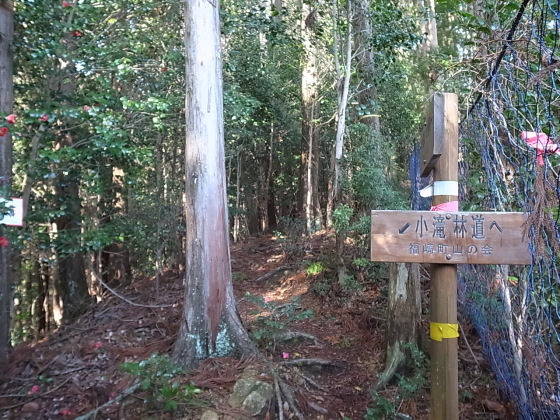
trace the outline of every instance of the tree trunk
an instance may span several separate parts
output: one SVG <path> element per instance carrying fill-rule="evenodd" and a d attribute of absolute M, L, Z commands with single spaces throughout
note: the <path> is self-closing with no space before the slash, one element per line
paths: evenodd
<path fill-rule="evenodd" d="M 30 280 L 37 285 L 37 290 L 33 299 L 33 305 L 31 309 L 35 334 L 35 339 L 38 340 L 44 336 L 47 332 L 47 320 L 48 315 L 45 309 L 45 304 L 48 297 L 48 276 L 43 275 L 41 272 L 41 265 L 38 258 L 35 258 L 29 271 L 28 275 Z"/>
<path fill-rule="evenodd" d="M 187 239 L 184 318 L 174 350 L 174 360 L 187 369 L 194 367 L 203 358 L 255 353 L 256 350 L 242 324 L 235 307 L 231 276 L 225 175 L 221 60 L 220 45 L 219 1 L 211 2 L 207 0 L 186 0 L 185 6 L 186 96 L 186 235 Z"/>
<path fill-rule="evenodd" d="M 241 179 L 242 161 L 242 157 L 241 152 L 242 151 L 238 150 L 237 157 L 236 185 L 236 206 L 234 218 L 233 223 L 233 239 L 236 244 L 240 240 L 241 232 L 241 215 L 240 211 L 241 201 Z"/>
<path fill-rule="evenodd" d="M 183 147 L 178 147 L 174 144 L 171 151 L 172 158 L 169 163 L 170 167 L 169 179 L 166 180 L 166 196 L 167 202 L 172 208 L 172 219 L 173 227 L 170 240 L 169 239 L 170 266 L 175 269 L 183 270 L 185 260 L 184 247 L 185 237 L 181 230 L 176 227 L 184 225 L 183 215 L 184 203 L 184 177 L 179 174 L 184 174 L 183 161 Z M 126 205 L 128 209 L 128 199 Z"/>
<path fill-rule="evenodd" d="M 58 253 L 58 269 L 60 292 L 63 304 L 63 319 L 67 321 L 80 315 L 85 308 L 85 304 L 89 302 L 89 296 L 83 255 L 80 250 L 81 244 L 79 235 L 81 223 L 81 209 L 78 184 L 72 175 L 67 176 L 63 175 L 58 178 L 56 189 L 57 196 L 67 204 L 66 214 L 56 219 L 57 231 L 58 235 L 63 238 L 64 250 Z"/>
<path fill-rule="evenodd" d="M 376 386 L 377 390 L 386 385 L 394 375 L 397 372 L 408 364 L 411 354 L 406 345 L 415 345 L 420 347 L 421 306 L 419 264 L 399 263 L 391 263 L 390 268 L 388 320 L 387 325 L 387 342 L 386 365 L 384 372 L 380 374 Z"/>
<path fill-rule="evenodd" d="M 80 231 L 82 224 L 82 216 L 81 201 L 79 193 L 79 182 L 75 171 L 64 171 L 57 167 L 58 175 L 55 186 L 56 195 L 60 201 L 66 204 L 66 209 L 63 215 L 56 219 L 57 233 L 62 240 L 65 249 L 58 256 L 59 268 L 58 272 L 59 278 L 60 293 L 63 304 L 63 319 L 68 320 L 74 318 L 83 312 L 85 305 L 90 299 L 85 271 L 85 263 L 80 241 Z M 76 75 L 74 63 L 68 58 L 59 58 L 61 79 L 60 91 L 64 100 L 72 96 L 76 91 L 75 79 Z M 72 147 L 74 142 L 73 133 L 68 130 L 56 144 L 56 149 Z M 73 35 L 69 32 L 63 40 L 69 51 L 75 50 L 75 41 Z"/>
<path fill-rule="evenodd" d="M 357 66 L 360 73 L 362 84 L 362 90 L 358 96 L 358 102 L 367 108 L 367 113 L 360 116 L 359 121 L 371 127 L 376 131 L 380 131 L 381 127 L 377 103 L 377 92 L 374 85 L 375 65 L 374 54 L 370 44 L 370 40 L 372 36 L 370 1 L 366 0 L 356 0 L 354 19 L 355 23 L 355 38 L 357 53 Z"/>
<path fill-rule="evenodd" d="M 270 131 L 269 142 L 266 165 L 260 165 L 260 177 L 261 181 L 260 190 L 259 207 L 261 227 L 261 232 L 267 231 L 272 225 L 270 218 L 271 214 L 270 213 L 271 210 L 270 205 L 272 193 L 272 178 L 274 159 L 274 149 L 275 129 L 274 124 L 271 124 Z"/>
<path fill-rule="evenodd" d="M 413 263 L 392 263 L 390 267 L 389 286 L 389 297 L 386 364 L 385 371 L 380 375 L 376 388 L 381 387 L 388 383 L 396 372 L 409 364 L 411 355 L 410 351 L 406 349 L 407 345 L 416 345 L 420 347 L 420 326 L 421 310 L 419 264 Z M 434 0 L 417 0 L 417 7 L 421 17 L 425 12 L 424 8 L 425 1 L 430 9 L 428 22 L 420 21 L 420 29 L 422 33 L 428 33 L 427 38 L 420 48 L 421 54 L 425 55 L 429 51 L 437 48 L 437 30 L 434 16 L 435 16 Z"/>
<path fill-rule="evenodd" d="M 272 3 L 275 11 L 276 11 L 280 14 L 282 11 L 282 6 L 283 8 L 282 1 L 283 0 L 272 0 Z"/>
<path fill-rule="evenodd" d="M 340 82 L 338 85 L 337 120 L 337 126 L 334 155 L 334 176 L 332 196 L 333 209 L 342 203 L 342 161 L 344 146 L 344 139 L 346 128 L 346 111 L 348 103 L 351 71 L 352 55 L 352 17 L 351 2 L 347 2 L 347 19 L 346 40 L 343 56 L 345 60 L 342 70 L 339 59 L 338 30 L 337 26 L 338 16 L 337 0 L 333 0 L 334 36 L 334 53 L 337 78 Z M 346 274 L 346 269 L 343 258 L 344 244 L 347 232 L 343 230 L 339 230 L 336 235 L 336 248 L 338 263 L 338 276 L 339 282 L 344 282 Z"/>
<path fill-rule="evenodd" d="M 417 5 L 420 15 L 420 27 L 421 35 L 426 37 L 419 46 L 419 51 L 421 55 L 426 55 L 427 53 L 436 51 L 439 47 L 437 29 L 437 24 L 435 18 L 435 0 L 418 0 Z"/>
<path fill-rule="evenodd" d="M 3 0 L 0 4 L 0 120 L 5 124 L 4 115 L 11 114 L 13 107 L 13 63 L 12 59 L 13 25 L 13 2 Z M 9 245 L 2 241 L 0 248 L 0 364 L 4 362 L 8 354 L 10 342 L 11 300 L 12 268 L 11 250 Z M 10 133 L 0 138 L 0 197 L 6 198 L 10 196 L 12 172 L 12 142 Z M 7 237 L 7 231 L 5 226 L 0 224 L 0 237 Z"/>
<path fill-rule="evenodd" d="M 307 232 L 312 233 L 322 227 L 322 216 L 319 203 L 318 184 L 318 160 L 319 126 L 315 121 L 319 116 L 318 105 L 318 85 L 317 52 L 313 37 L 315 30 L 315 22 L 318 12 L 305 2 L 302 6 L 301 35 L 303 40 L 304 54 L 304 65 L 302 73 L 302 188 L 301 209 L 306 221 Z"/>
<path fill-rule="evenodd" d="M 122 286 L 129 283 L 131 274 L 131 269 L 128 249 L 123 241 L 115 241 L 104 249 L 101 254 L 102 268 L 102 276 L 105 282 L 110 285 L 118 285 Z M 115 217 L 126 217 L 127 212 L 126 193 L 126 185 L 124 181 L 124 171 L 120 168 L 116 167 L 112 167 L 110 172 L 107 173 L 107 185 L 111 185 L 110 190 L 106 191 L 105 207 L 102 222 L 106 224 L 110 223 Z M 165 201 L 162 193 L 158 193 L 158 199 L 161 207 L 164 205 Z M 163 216 L 159 218 L 158 223 L 162 223 L 166 220 Z M 161 241 L 163 247 L 164 242 L 158 235 L 158 241 Z M 160 162 L 162 168 L 164 163 Z"/>

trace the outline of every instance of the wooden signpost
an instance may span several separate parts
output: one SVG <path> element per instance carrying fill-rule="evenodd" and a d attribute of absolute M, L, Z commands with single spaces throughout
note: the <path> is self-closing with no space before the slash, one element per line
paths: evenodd
<path fill-rule="evenodd" d="M 526 220 L 524 213 L 468 212 L 393 211 L 372 211 L 372 260 L 390 262 L 408 262 L 450 264 L 530 264 L 530 254 L 523 238 L 523 231 L 521 227 Z"/>
<path fill-rule="evenodd" d="M 526 217 L 524 213 L 458 212 L 458 103 L 456 94 L 435 93 L 429 108 L 422 140 L 422 176 L 427 177 L 433 170 L 432 211 L 372 211 L 371 260 L 383 262 L 408 262 L 431 263 L 430 321 L 432 420 L 458 420 L 458 362 L 457 341 L 459 329 L 457 319 L 457 264 L 529 264 L 531 260 L 528 244 L 522 233 Z"/>

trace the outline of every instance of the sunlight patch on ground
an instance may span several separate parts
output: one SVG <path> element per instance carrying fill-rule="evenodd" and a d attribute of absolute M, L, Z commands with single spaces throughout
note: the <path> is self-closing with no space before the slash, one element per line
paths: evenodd
<path fill-rule="evenodd" d="M 287 278 L 277 287 L 267 294 L 268 297 L 273 300 L 290 300 L 297 297 L 301 296 L 307 292 L 310 286 L 309 279 L 305 273 L 295 273 L 295 274 Z"/>

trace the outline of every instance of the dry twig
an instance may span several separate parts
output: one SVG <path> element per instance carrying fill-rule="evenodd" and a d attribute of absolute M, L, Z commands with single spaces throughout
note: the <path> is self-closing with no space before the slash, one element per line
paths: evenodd
<path fill-rule="evenodd" d="M 139 382 L 124 390 L 123 392 L 107 402 L 86 414 L 82 416 L 75 418 L 75 420 L 88 420 L 91 418 L 95 418 L 98 412 L 103 409 L 112 405 L 126 398 L 131 395 L 140 387 L 141 383 Z"/>

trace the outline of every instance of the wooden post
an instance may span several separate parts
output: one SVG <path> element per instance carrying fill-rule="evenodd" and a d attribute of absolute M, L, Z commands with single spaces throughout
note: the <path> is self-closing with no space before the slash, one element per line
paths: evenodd
<path fill-rule="evenodd" d="M 457 266 L 453 264 L 431 264 L 430 326 L 430 330 L 439 329 L 443 336 L 440 341 L 435 340 L 431 333 L 431 384 L 432 420 L 454 420 L 458 418 L 458 334 L 453 334 L 454 328 L 458 328 L 457 313 Z M 433 181 L 458 181 L 458 100 L 456 94 L 442 93 L 435 93 L 434 98 L 434 132 L 442 134 L 444 140 L 442 154 L 435 164 L 433 172 Z M 434 195 L 433 200 L 433 206 L 448 202 L 458 200 L 458 196 L 444 195 Z"/>
<path fill-rule="evenodd" d="M 458 100 L 455 94 L 435 93 L 426 120 L 426 124 L 422 137 L 422 176 L 427 177 L 433 171 L 433 186 L 420 192 L 433 195 L 433 211 L 372 211 L 371 260 L 386 262 L 408 262 L 431 263 L 431 280 L 430 315 L 432 420 L 458 420 L 458 358 L 457 343 L 458 339 L 457 306 L 457 264 L 531 264 L 531 256 L 527 238 L 522 234 L 527 215 L 522 213 L 458 212 Z"/>

